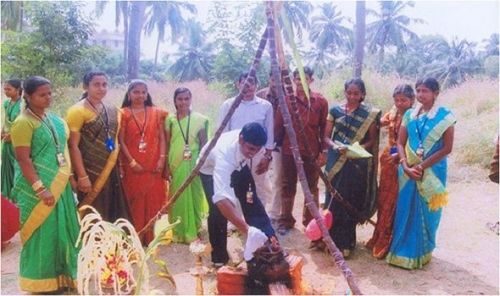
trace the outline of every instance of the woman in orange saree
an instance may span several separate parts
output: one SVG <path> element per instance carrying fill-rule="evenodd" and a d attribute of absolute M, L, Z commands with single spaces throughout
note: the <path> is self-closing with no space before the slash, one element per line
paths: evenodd
<path fill-rule="evenodd" d="M 153 105 L 146 83 L 141 80 L 134 80 L 130 82 L 122 106 L 122 128 L 119 135 L 121 149 L 122 171 L 123 175 L 122 182 L 133 220 L 133 224 L 137 231 L 142 230 L 149 220 L 155 216 L 166 201 L 166 182 L 162 176 L 165 165 L 165 155 L 166 145 L 163 125 L 167 112 Z M 150 229 L 141 240 L 145 246 L 155 237 Z"/>
<path fill-rule="evenodd" d="M 404 113 L 413 105 L 415 95 L 412 87 L 407 84 L 396 86 L 393 93 L 394 107 L 381 118 L 381 126 L 386 126 L 388 130 L 388 144 L 384 149 L 380 156 L 380 179 L 378 191 L 378 202 L 377 223 L 372 237 L 367 244 L 367 248 L 372 250 L 372 254 L 375 258 L 382 259 L 385 257 L 388 251 L 392 237 L 392 230 L 398 192 L 398 169 L 399 159 L 396 146 L 398 133 Z"/>

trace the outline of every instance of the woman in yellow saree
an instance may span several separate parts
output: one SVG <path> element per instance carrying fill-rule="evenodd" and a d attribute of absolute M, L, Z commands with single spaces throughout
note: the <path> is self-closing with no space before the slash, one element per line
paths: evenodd
<path fill-rule="evenodd" d="M 115 106 L 106 104 L 103 100 L 107 92 L 107 78 L 104 72 L 93 71 L 86 74 L 83 80 L 85 92 L 81 100 L 68 109 L 66 118 L 70 131 L 69 143 L 71 160 L 77 180 L 79 206 L 90 205 L 94 207 L 106 221 L 114 222 L 117 218 L 124 218 L 131 221 L 128 208 L 123 193 L 117 161 L 119 150 L 117 143 L 117 137 L 120 125 L 120 112 Z"/>
<path fill-rule="evenodd" d="M 78 251 L 75 246 L 79 230 L 77 212 L 69 180 L 71 172 L 67 142 L 69 131 L 66 124 L 61 118 L 45 111 L 51 101 L 51 85 L 47 79 L 35 76 L 26 80 L 24 84 L 27 107 L 14 122 L 11 131 L 11 136 L 21 174 L 16 173 L 12 194 L 16 199 L 21 213 L 21 234 L 22 248 L 20 258 L 20 286 L 22 290 L 29 292 L 51 292 L 66 288 L 76 288 L 77 258 Z"/>

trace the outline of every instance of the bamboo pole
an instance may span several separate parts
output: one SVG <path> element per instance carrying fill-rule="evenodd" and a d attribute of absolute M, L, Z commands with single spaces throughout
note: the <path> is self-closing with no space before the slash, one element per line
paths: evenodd
<path fill-rule="evenodd" d="M 309 188 L 306 177 L 300 152 L 296 134 L 293 127 L 291 117 L 284 95 L 281 78 L 279 73 L 279 69 L 276 52 L 275 25 L 272 2 L 267 2 L 267 7 L 266 12 L 268 25 L 269 50 L 271 57 L 271 72 L 274 80 L 277 84 L 277 90 L 279 101 L 279 105 L 285 124 L 286 131 L 289 138 L 296 166 L 298 178 L 302 186 L 304 194 L 306 205 L 309 210 L 318 223 L 323 235 L 323 240 L 328 247 L 337 266 L 338 266 L 346 280 L 352 292 L 356 295 L 361 295 L 362 293 L 356 283 L 354 275 L 345 261 L 341 253 L 332 240 L 322 218 L 318 208 L 315 203 Z"/>
<path fill-rule="evenodd" d="M 198 174 L 200 169 L 205 162 L 209 154 L 214 147 L 226 126 L 236 109 L 240 104 L 243 97 L 248 91 L 250 81 L 255 77 L 256 69 L 260 63 L 261 58 L 266 46 L 266 44 L 268 37 L 268 32 L 266 28 L 262 36 L 253 62 L 249 70 L 249 74 L 245 80 L 243 88 L 236 97 L 227 114 L 224 118 L 220 126 L 216 131 L 214 136 L 209 143 L 207 148 L 190 174 L 175 193 L 171 196 L 169 200 L 149 222 L 139 231 L 139 235 L 142 237 L 147 230 L 153 226 L 155 221 L 164 213 L 168 212 L 175 202 Z"/>

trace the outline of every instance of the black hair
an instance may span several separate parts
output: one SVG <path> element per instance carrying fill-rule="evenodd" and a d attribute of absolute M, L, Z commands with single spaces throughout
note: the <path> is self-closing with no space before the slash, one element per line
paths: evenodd
<path fill-rule="evenodd" d="M 17 90 L 18 90 L 18 95 L 21 96 L 23 91 L 22 82 L 22 80 L 18 79 L 10 79 L 5 82 L 7 84 L 8 84 L 13 87 Z"/>
<path fill-rule="evenodd" d="M 39 76 L 31 76 L 24 81 L 23 86 L 25 95 L 24 98 L 26 104 L 26 108 L 30 107 L 29 106 L 29 103 L 26 95 L 31 96 L 40 86 L 47 85 L 51 85 L 51 82 L 47 79 L 43 77 Z"/>
<path fill-rule="evenodd" d="M 264 128 L 259 123 L 255 122 L 251 122 L 244 125 L 241 130 L 240 134 L 243 138 L 244 141 L 256 146 L 263 146 L 267 141 L 267 134 Z"/>
<path fill-rule="evenodd" d="M 304 66 L 306 67 L 303 67 L 303 72 L 304 70 L 305 75 L 309 76 L 309 78 L 312 78 L 314 74 L 314 70 L 308 66 Z M 293 75 L 295 78 L 298 74 L 299 76 L 299 72 L 298 68 L 296 68 L 293 73 Z"/>
<path fill-rule="evenodd" d="M 105 72 L 97 70 L 93 70 L 88 72 L 83 76 L 83 85 L 84 87 L 88 87 L 90 83 L 95 76 L 103 76 L 107 78 L 107 76 Z M 86 90 L 82 95 L 80 99 L 81 100 L 82 100 L 88 97 L 88 93 Z"/>
<path fill-rule="evenodd" d="M 360 101 L 360 102 L 364 101 L 364 97 L 366 96 L 366 90 L 364 82 L 361 78 L 352 78 L 354 79 L 347 80 L 344 84 L 344 91 L 348 91 L 347 90 L 350 85 L 354 85 L 357 86 L 363 95 Z"/>
<path fill-rule="evenodd" d="M 147 91 L 147 84 L 145 81 L 139 79 L 135 79 L 129 82 L 129 84 L 121 106 L 122 108 L 131 106 L 131 100 L 129 100 L 129 94 L 130 92 L 135 86 L 140 85 L 144 85 Z M 144 106 L 154 106 L 151 95 L 147 92 L 147 97 L 145 101 L 144 102 Z"/>
<path fill-rule="evenodd" d="M 401 94 L 413 101 L 415 98 L 415 94 L 413 88 L 408 84 L 401 84 L 397 86 L 396 87 L 393 92 L 393 99 L 396 95 Z"/>
<path fill-rule="evenodd" d="M 249 72 L 241 72 L 238 79 L 238 83 L 242 83 L 250 74 Z M 250 76 L 254 79 L 254 83 L 256 86 L 259 82 L 259 81 L 257 77 L 254 72 L 254 74 Z"/>
<path fill-rule="evenodd" d="M 174 92 L 174 96 L 173 98 L 174 102 L 174 106 L 177 110 L 177 106 L 175 104 L 176 99 L 179 94 L 187 92 L 188 94 L 189 92 L 189 96 L 192 97 L 192 93 L 191 93 L 190 89 L 189 89 L 185 87 L 181 87 L 177 88 Z"/>
<path fill-rule="evenodd" d="M 415 88 L 417 88 L 421 85 L 423 85 L 429 89 L 434 92 L 439 92 L 440 90 L 439 82 L 434 78 L 432 77 L 424 77 L 426 78 L 422 78 L 418 79 L 415 85 Z"/>

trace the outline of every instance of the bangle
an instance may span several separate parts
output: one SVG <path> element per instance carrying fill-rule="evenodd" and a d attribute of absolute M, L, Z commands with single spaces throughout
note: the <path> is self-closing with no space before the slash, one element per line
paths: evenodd
<path fill-rule="evenodd" d="M 31 185 L 33 190 L 36 192 L 37 191 L 41 188 L 45 187 L 44 186 L 41 180 L 40 179 L 36 181 Z"/>
<path fill-rule="evenodd" d="M 404 164 L 402 163 L 406 161 L 406 158 L 401 158 L 399 161 L 400 164 Z"/>
<path fill-rule="evenodd" d="M 44 189 L 38 192 L 36 192 L 36 196 L 40 198 L 40 195 L 48 189 L 44 188 L 42 188 Z"/>
<path fill-rule="evenodd" d="M 130 160 L 129 166 L 131 167 L 135 167 L 137 164 L 136 160 L 134 159 L 133 158 L 131 162 Z"/>
<path fill-rule="evenodd" d="M 82 177 L 78 177 L 78 181 L 82 180 L 89 179 L 88 175 L 86 175 Z"/>

